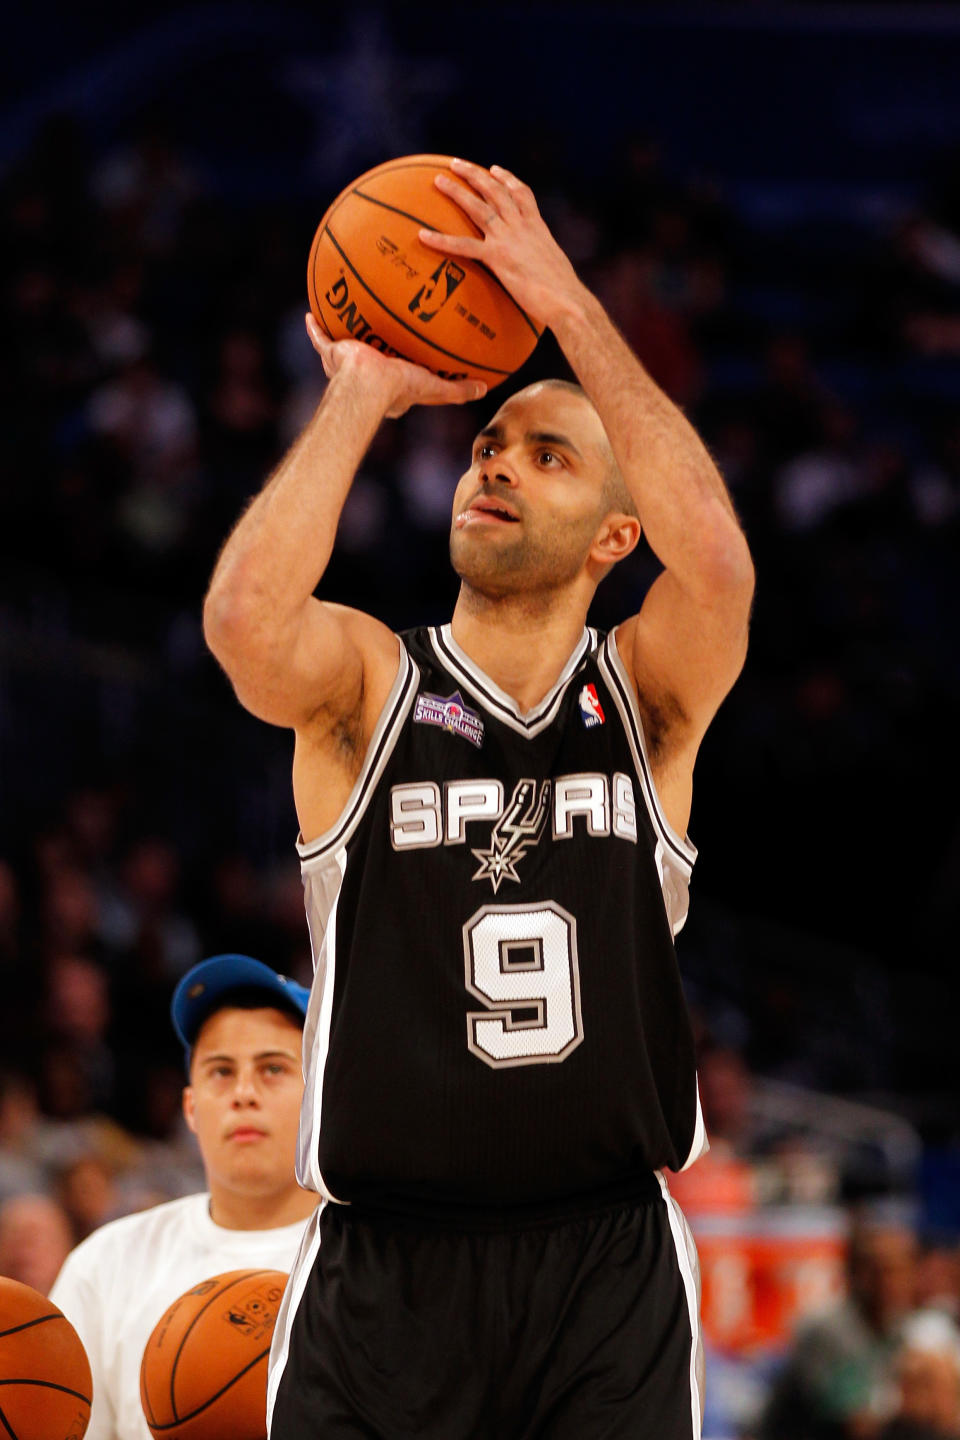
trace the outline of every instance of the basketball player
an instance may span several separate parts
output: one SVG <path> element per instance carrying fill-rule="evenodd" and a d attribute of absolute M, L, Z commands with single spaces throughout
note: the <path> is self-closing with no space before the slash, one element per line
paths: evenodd
<path fill-rule="evenodd" d="M 686 837 L 694 758 L 708 723 L 743 665 L 754 575 L 747 547 L 720 476 L 691 426 L 651 380 L 551 236 L 527 187 L 505 170 L 458 163 L 435 183 L 477 223 L 478 239 L 420 233 L 432 249 L 484 262 L 534 320 L 552 329 L 583 387 L 541 382 L 512 395 L 480 431 L 454 500 L 450 555 L 462 583 L 451 624 L 396 635 L 371 616 L 314 599 L 350 484 L 380 423 L 416 404 L 462 403 L 483 392 L 473 381 L 449 382 L 355 342 L 331 343 L 307 320 L 330 382 L 317 413 L 227 541 L 204 608 L 207 639 L 249 710 L 295 732 L 294 788 L 316 976 L 305 1033 L 307 1072 L 298 1172 L 326 1201 L 309 1224 L 275 1333 L 268 1398 L 273 1440 L 419 1437 L 424 1440 L 699 1436 L 702 1396 L 695 1250 L 661 1172 L 686 1166 L 705 1148 L 691 1035 L 674 953 L 696 851 Z M 636 614 L 604 638 L 584 623 L 597 583 L 636 546 L 642 525 L 664 568 Z"/>
<path fill-rule="evenodd" d="M 189 1082 L 183 1096 L 184 1115 L 198 1142 L 209 1189 L 111 1222 L 94 1232 L 68 1256 L 50 1295 L 78 1330 L 90 1360 L 93 1379 L 93 1406 L 86 1440 L 151 1440 L 140 1404 L 139 1377 L 142 1354 L 153 1328 L 171 1302 L 196 1283 L 218 1273 L 243 1268 L 291 1269 L 307 1218 L 318 1198 L 297 1186 L 294 1168 L 297 1120 L 303 1089 L 300 1053 L 308 991 L 248 956 L 223 954 L 195 965 L 180 981 L 172 999 L 172 1021 L 187 1054 Z"/>

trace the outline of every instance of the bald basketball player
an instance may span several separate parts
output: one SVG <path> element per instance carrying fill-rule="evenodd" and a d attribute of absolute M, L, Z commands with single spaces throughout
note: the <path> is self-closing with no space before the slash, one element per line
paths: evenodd
<path fill-rule="evenodd" d="M 462 586 L 450 623 L 396 635 L 372 615 L 314 599 L 353 478 L 379 425 L 415 405 L 462 403 L 481 396 L 483 385 L 447 381 L 353 341 L 333 343 L 306 321 L 330 382 L 317 413 L 229 538 L 215 570 L 205 608 L 205 634 L 242 702 L 265 721 L 293 728 L 300 854 L 316 972 L 305 1035 L 307 1078 L 301 1127 L 300 1180 L 321 1193 L 275 1332 L 268 1401 L 273 1440 L 416 1436 L 423 1440 L 700 1436 L 703 1397 L 695 1249 L 662 1172 L 690 1165 L 705 1148 L 692 1041 L 674 950 L 696 852 L 686 835 L 697 747 L 744 661 L 754 575 L 747 546 L 721 478 L 694 430 L 647 374 L 552 237 L 527 186 L 504 169 L 457 162 L 435 182 L 478 226 L 478 239 L 420 233 L 429 249 L 486 264 L 536 323 L 551 328 L 581 385 L 538 382 L 505 399 L 479 432 L 454 497 L 450 550 Z M 586 623 L 596 585 L 635 549 L 642 527 L 664 568 L 636 613 L 604 637 Z"/>

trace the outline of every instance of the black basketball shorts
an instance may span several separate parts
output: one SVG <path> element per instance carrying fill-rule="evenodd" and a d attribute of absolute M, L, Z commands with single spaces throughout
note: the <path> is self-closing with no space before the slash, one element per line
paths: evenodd
<path fill-rule="evenodd" d="M 703 1380 L 696 1253 L 686 1221 L 659 1178 L 649 1198 L 548 1222 L 456 1228 L 326 1204 L 311 1221 L 274 1338 L 269 1389 L 272 1440 L 541 1440 L 700 1440 Z"/>

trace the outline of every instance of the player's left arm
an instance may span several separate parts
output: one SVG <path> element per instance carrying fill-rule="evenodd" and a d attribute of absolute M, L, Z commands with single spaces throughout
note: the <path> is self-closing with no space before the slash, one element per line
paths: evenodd
<path fill-rule="evenodd" d="M 745 658 L 754 574 L 748 546 L 722 478 L 694 428 L 646 372 L 597 299 L 582 283 L 541 217 L 530 188 L 499 166 L 489 170 L 456 160 L 451 168 L 456 178 L 438 176 L 437 186 L 457 201 L 483 232 L 482 240 L 420 232 L 426 244 L 485 262 L 534 320 L 550 328 L 598 412 L 650 545 L 665 569 L 650 588 L 639 613 L 619 627 L 616 642 L 643 709 L 661 796 L 674 826 L 682 832 L 688 818 L 693 760 L 708 724 L 740 672 Z"/>
<path fill-rule="evenodd" d="M 683 834 L 689 818 L 694 760 L 706 730 L 744 665 L 755 576 L 747 542 L 720 473 L 693 427 L 647 373 L 590 292 L 559 316 L 552 327 L 576 374 L 596 406 L 650 546 L 665 568 L 647 591 L 640 611 L 617 628 L 617 648 L 637 692 L 660 796 L 675 829 Z"/>

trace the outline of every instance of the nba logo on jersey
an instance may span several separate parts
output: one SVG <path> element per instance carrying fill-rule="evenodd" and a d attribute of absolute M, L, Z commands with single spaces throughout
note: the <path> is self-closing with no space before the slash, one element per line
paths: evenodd
<path fill-rule="evenodd" d="M 592 728 L 605 722 L 604 712 L 599 700 L 594 683 L 589 683 L 582 688 L 579 695 L 579 704 L 581 715 L 585 728 Z"/>

